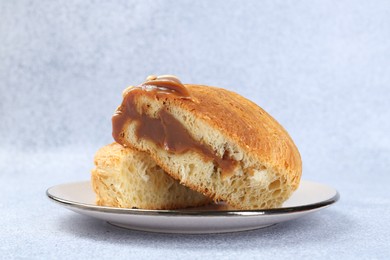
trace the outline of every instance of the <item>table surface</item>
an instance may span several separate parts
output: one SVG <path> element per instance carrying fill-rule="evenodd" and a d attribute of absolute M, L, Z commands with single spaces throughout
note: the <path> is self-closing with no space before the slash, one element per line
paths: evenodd
<path fill-rule="evenodd" d="M 330 257 L 341 258 L 355 256 L 366 258 L 384 258 L 389 255 L 389 229 L 390 213 L 386 180 L 387 176 L 376 176 L 376 181 L 364 180 L 347 181 L 336 178 L 326 180 L 340 191 L 341 199 L 335 205 L 299 219 L 263 229 L 245 232 L 204 235 L 159 234 L 127 230 L 112 226 L 102 221 L 80 215 L 63 208 L 47 199 L 45 193 L 46 188 L 57 184 L 88 179 L 92 150 L 83 150 L 78 147 L 70 147 L 62 150 L 28 153 L 21 152 L 1 153 L 2 160 L 0 180 L 2 184 L 2 198 L 1 202 L 2 228 L 0 234 L 2 258 L 20 257 L 71 258 L 76 256 L 91 258 L 108 258 L 113 256 L 121 258 L 134 257 L 157 258 L 165 255 L 174 258 L 191 257 L 211 257 L 218 256 L 224 258 L 249 257 L 282 258 L 292 255 L 297 258 Z M 311 173 L 304 173 L 307 178 Z"/>
<path fill-rule="evenodd" d="M 390 259 L 390 199 L 388 187 L 390 180 L 390 21 L 388 1 L 328 1 L 324 2 L 248 1 L 239 4 L 233 1 L 131 1 L 98 3 L 94 1 L 21 1 L 0 1 L 0 211 L 1 217 L 0 240 L 0 258 L 56 259 L 99 258 L 240 258 L 379 259 Z M 51 202 L 45 195 L 46 188 L 58 184 L 89 179 L 95 153 L 98 148 L 112 142 L 110 117 L 121 100 L 121 92 L 127 85 L 140 83 L 148 74 L 177 74 L 183 81 L 224 87 L 251 99 L 270 113 L 288 130 L 301 152 L 303 163 L 303 179 L 324 183 L 336 188 L 341 194 L 340 201 L 328 208 L 296 220 L 253 231 L 223 234 L 197 235 L 161 234 L 133 231 L 114 227 L 102 221 L 76 214 Z"/>

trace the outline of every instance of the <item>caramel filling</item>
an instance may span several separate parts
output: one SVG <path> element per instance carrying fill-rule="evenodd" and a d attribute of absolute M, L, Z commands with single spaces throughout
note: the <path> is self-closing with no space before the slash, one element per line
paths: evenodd
<path fill-rule="evenodd" d="M 146 81 L 139 86 L 144 88 L 145 89 L 156 88 L 160 91 L 158 92 L 172 93 L 183 98 L 190 98 L 190 94 L 188 90 L 176 76 L 170 75 L 166 75 L 156 76 L 152 75 L 147 77 Z"/>
<path fill-rule="evenodd" d="M 185 127 L 165 109 L 161 109 L 158 113 L 158 118 L 153 118 L 147 115 L 143 110 L 140 114 L 137 110 L 136 105 L 134 100 L 135 92 L 140 91 L 146 91 L 142 84 L 141 86 L 130 90 L 125 96 L 122 104 L 117 110 L 112 119 L 113 127 L 113 137 L 117 143 L 124 144 L 121 137 L 125 124 L 129 121 L 136 122 L 136 129 L 135 133 L 137 140 L 144 139 L 155 143 L 158 147 L 162 148 L 171 153 L 178 154 L 182 154 L 190 151 L 194 151 L 201 155 L 205 161 L 209 161 L 213 160 L 215 165 L 221 169 L 223 175 L 227 175 L 231 173 L 238 164 L 238 162 L 231 158 L 229 154 L 225 153 L 222 158 L 216 155 L 212 148 L 193 139 Z M 161 94 L 161 89 L 155 88 L 149 91 L 150 94 Z M 170 90 L 167 94 L 173 94 Z"/>

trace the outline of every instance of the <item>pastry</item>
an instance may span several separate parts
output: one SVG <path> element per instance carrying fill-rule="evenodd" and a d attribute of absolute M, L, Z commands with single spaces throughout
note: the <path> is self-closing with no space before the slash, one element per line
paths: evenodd
<path fill-rule="evenodd" d="M 260 209 L 280 207 L 299 185 L 302 167 L 299 151 L 286 130 L 264 110 L 249 100 L 231 91 L 220 88 L 201 85 L 183 84 L 177 77 L 170 75 L 151 76 L 142 84 L 127 88 L 123 93 L 123 102 L 117 109 L 112 119 L 113 125 L 113 137 L 118 143 L 147 153 L 171 176 L 190 188 L 206 195 L 216 201 L 222 200 L 237 209 Z"/>
<path fill-rule="evenodd" d="M 203 195 L 182 185 L 164 172 L 149 155 L 131 148 L 126 148 L 117 143 L 113 143 L 102 148 L 96 153 L 94 161 L 95 167 L 92 171 L 92 185 L 96 195 L 97 205 L 124 208 L 157 209 L 173 209 L 191 207 L 208 204 L 212 201 Z"/>

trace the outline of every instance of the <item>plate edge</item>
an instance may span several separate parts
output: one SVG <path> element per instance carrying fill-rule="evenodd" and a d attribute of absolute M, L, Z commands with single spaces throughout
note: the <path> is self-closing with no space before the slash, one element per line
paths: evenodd
<path fill-rule="evenodd" d="M 340 198 L 339 191 L 335 190 L 336 194 L 332 197 L 323 201 L 311 204 L 294 207 L 258 210 L 224 210 L 216 211 L 218 210 L 202 211 L 185 209 L 187 210 L 151 210 L 139 209 L 117 208 L 87 204 L 63 199 L 62 199 L 51 194 L 49 190 L 57 186 L 52 186 L 46 190 L 47 197 L 52 201 L 66 207 L 79 209 L 83 210 L 103 212 L 103 213 L 126 214 L 138 215 L 159 216 L 194 216 L 199 217 L 203 216 L 207 217 L 214 216 L 218 217 L 225 216 L 223 217 L 245 216 L 274 215 L 303 212 L 316 210 L 325 207 L 329 206 L 337 202 Z"/>

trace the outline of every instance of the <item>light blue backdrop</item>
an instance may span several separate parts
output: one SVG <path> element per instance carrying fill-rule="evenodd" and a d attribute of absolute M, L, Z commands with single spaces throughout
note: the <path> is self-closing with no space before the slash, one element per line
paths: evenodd
<path fill-rule="evenodd" d="M 389 257 L 390 205 L 388 186 L 390 179 L 390 3 L 386 1 L 86 1 L 5 1 L 0 1 L 0 180 L 2 192 L 0 203 L 3 230 L 0 234 L 0 250 L 5 257 L 44 257 L 107 256 L 131 256 L 208 257 L 215 255 L 224 258 L 240 256 L 303 257 L 317 256 L 379 258 Z M 333 207 L 309 217 L 264 230 L 220 236 L 203 236 L 157 235 L 119 230 L 97 221 L 75 215 L 59 208 L 44 197 L 44 191 L 49 186 L 65 182 L 88 179 L 94 152 L 100 147 L 111 142 L 111 115 L 121 100 L 121 92 L 128 85 L 141 83 L 148 74 L 176 74 L 186 83 L 208 84 L 233 90 L 256 102 L 276 118 L 287 129 L 301 151 L 304 167 L 303 178 L 326 183 L 337 188 L 341 194 L 341 201 Z"/>

